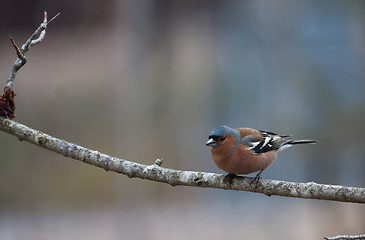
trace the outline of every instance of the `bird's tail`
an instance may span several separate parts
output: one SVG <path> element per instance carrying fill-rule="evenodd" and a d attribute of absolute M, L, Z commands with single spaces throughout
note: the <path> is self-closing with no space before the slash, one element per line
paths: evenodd
<path fill-rule="evenodd" d="M 315 144 L 318 142 L 315 140 L 291 140 L 293 139 L 289 140 L 283 143 L 279 149 L 278 150 L 279 152 L 290 147 L 294 145 L 305 144 Z"/>
<path fill-rule="evenodd" d="M 284 145 L 290 144 L 289 145 L 304 144 L 315 144 L 318 142 L 315 140 L 291 140 L 287 142 Z"/>

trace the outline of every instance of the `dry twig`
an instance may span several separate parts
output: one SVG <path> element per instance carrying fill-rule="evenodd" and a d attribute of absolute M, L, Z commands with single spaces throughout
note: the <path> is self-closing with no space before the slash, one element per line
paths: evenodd
<path fill-rule="evenodd" d="M 35 31 L 22 46 L 20 49 L 17 45 L 16 45 L 14 40 L 10 36 L 10 40 L 16 51 L 18 57 L 14 63 L 11 73 L 7 81 L 7 85 L 10 89 L 11 91 L 13 88 L 13 83 L 17 73 L 21 67 L 25 65 L 26 61 L 26 59 L 24 55 L 29 49 L 32 46 L 39 43 L 44 39 L 46 32 L 47 25 L 57 17 L 58 17 L 60 13 L 59 13 L 53 17 L 49 22 L 47 19 L 47 13 L 45 10 L 44 15 L 44 19 L 42 23 L 40 25 Z"/>
<path fill-rule="evenodd" d="M 14 63 L 11 73 L 7 81 L 7 85 L 4 89 L 4 94 L 0 98 L 0 116 L 6 117 L 11 119 L 15 118 L 15 108 L 16 108 L 14 96 L 15 96 L 13 89 L 14 80 L 19 69 L 26 64 L 27 60 L 24 54 L 28 51 L 30 47 L 41 42 L 45 37 L 47 25 L 57 17 L 59 13 L 49 21 L 47 19 L 47 12 L 44 12 L 44 19 L 40 26 L 36 30 L 22 46 L 23 47 L 19 48 L 12 37 L 10 35 L 10 40 L 12 44 L 15 49 L 17 56 L 18 57 Z"/>

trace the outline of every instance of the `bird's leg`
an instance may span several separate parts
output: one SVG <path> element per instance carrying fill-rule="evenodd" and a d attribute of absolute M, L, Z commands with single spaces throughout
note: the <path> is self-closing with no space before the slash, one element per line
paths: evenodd
<path fill-rule="evenodd" d="M 257 185 L 259 181 L 261 178 L 261 173 L 262 173 L 264 169 L 261 169 L 255 177 L 251 182 L 252 183 L 250 184 L 255 183 L 255 190 L 257 187 Z"/>
<path fill-rule="evenodd" d="M 226 182 L 228 182 L 229 186 L 231 186 L 233 179 L 233 178 L 237 176 L 238 175 L 229 173 L 224 177 L 223 181 Z"/>

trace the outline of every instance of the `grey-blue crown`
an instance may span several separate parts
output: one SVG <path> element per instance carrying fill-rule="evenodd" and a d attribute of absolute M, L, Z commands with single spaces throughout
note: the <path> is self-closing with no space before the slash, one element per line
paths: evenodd
<path fill-rule="evenodd" d="M 235 130 L 225 125 L 221 125 L 217 127 L 211 131 L 210 136 L 212 135 L 219 136 L 224 135 L 222 134 L 232 135 L 234 134 L 232 134 L 233 132 Z"/>
<path fill-rule="evenodd" d="M 220 125 L 211 131 L 210 136 L 214 135 L 216 136 L 227 135 L 231 135 L 238 139 L 240 138 L 240 134 L 238 130 L 236 129 L 231 128 L 225 125 Z"/>

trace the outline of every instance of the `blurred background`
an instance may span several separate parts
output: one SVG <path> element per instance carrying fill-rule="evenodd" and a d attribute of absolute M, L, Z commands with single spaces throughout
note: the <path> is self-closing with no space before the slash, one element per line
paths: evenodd
<path fill-rule="evenodd" d="M 45 40 L 26 54 L 28 62 L 19 72 L 14 85 L 17 106 L 16 121 L 49 134 L 110 155 L 145 164 L 151 164 L 158 158 L 164 159 L 164 167 L 179 169 L 222 173 L 210 159 L 210 151 L 205 145 L 209 132 L 218 125 L 225 124 L 234 127 L 252 127 L 319 141 L 319 145 L 299 146 L 282 152 L 274 165 L 263 172 L 263 177 L 286 181 L 313 182 L 365 187 L 365 160 L 363 152 L 365 147 L 365 1 L 318 1 L 260 0 L 238 1 L 112 0 L 72 1 L 18 0 L 3 2 L 0 11 L 0 72 L 4 87 L 16 57 L 9 40 L 10 34 L 20 46 L 41 23 L 45 9 L 51 17 L 61 11 L 61 16 L 49 25 Z M 365 233 L 365 207 L 357 204 L 266 196 L 253 193 L 172 186 L 138 179 L 132 179 L 69 159 L 19 140 L 0 131 L 0 239 L 249 239 L 322 239 L 326 236 Z"/>

